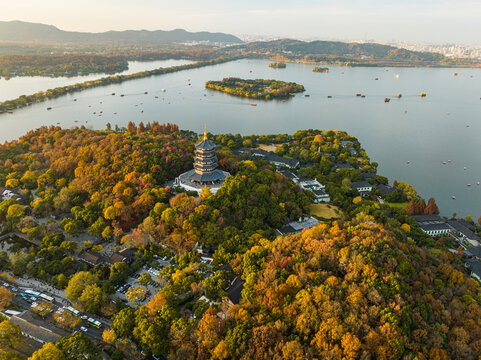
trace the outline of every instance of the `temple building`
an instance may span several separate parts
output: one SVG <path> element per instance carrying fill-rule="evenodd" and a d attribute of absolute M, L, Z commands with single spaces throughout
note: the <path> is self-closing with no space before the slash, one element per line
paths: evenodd
<path fill-rule="evenodd" d="M 195 153 L 193 169 L 181 175 L 175 179 L 174 186 L 180 186 L 186 190 L 193 191 L 200 193 L 203 187 L 207 186 L 213 194 L 222 186 L 225 180 L 231 174 L 219 169 L 216 154 L 216 145 L 208 140 L 206 129 L 204 129 L 204 135 L 202 141 L 201 141 L 195 145 Z"/>

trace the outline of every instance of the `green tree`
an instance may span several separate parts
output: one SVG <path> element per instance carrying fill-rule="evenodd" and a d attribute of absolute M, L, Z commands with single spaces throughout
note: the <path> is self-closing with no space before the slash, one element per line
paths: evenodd
<path fill-rule="evenodd" d="M 112 330 L 120 337 L 131 337 L 135 322 L 134 310 L 128 307 L 126 307 L 120 311 L 113 317 L 112 322 Z"/>
<path fill-rule="evenodd" d="M 24 273 L 25 273 L 27 265 L 28 255 L 22 252 L 18 252 L 16 253 L 10 254 L 9 258 L 10 260 L 11 268 L 14 274 L 16 275 L 20 275 Z"/>
<path fill-rule="evenodd" d="M 91 360 L 100 360 L 101 358 L 99 349 L 95 346 L 85 334 L 79 332 L 73 335 L 64 337 L 59 340 L 56 345 L 64 354 L 66 356 L 66 360 L 76 360 L 80 359 Z"/>
<path fill-rule="evenodd" d="M 147 286 L 149 282 L 153 281 L 152 280 L 152 278 L 150 274 L 148 273 L 142 273 L 138 279 L 139 283 L 145 286 Z"/>
<path fill-rule="evenodd" d="M 106 228 L 107 224 L 104 219 L 103 217 L 99 217 L 88 229 L 88 233 L 92 235 L 101 235 L 105 228 Z"/>
<path fill-rule="evenodd" d="M 121 283 L 125 281 L 128 275 L 129 270 L 129 266 L 124 262 L 119 262 L 115 263 L 111 266 L 109 280 L 112 284 L 116 285 Z"/>

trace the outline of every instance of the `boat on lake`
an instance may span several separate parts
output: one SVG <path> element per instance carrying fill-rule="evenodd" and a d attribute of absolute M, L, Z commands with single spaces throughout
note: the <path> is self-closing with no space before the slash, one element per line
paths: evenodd
<path fill-rule="evenodd" d="M 390 102 L 390 97 L 389 99 L 388 97 L 384 99 L 385 104 L 386 103 Z"/>

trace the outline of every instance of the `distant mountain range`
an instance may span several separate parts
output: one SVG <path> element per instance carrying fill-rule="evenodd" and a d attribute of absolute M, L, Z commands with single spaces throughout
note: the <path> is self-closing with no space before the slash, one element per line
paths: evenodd
<path fill-rule="evenodd" d="M 240 48 L 250 51 L 269 51 L 273 53 L 291 52 L 295 54 L 320 56 L 351 57 L 366 57 L 376 59 L 393 60 L 426 61 L 426 62 L 441 61 L 447 59 L 442 55 L 437 53 L 421 52 L 407 50 L 390 46 L 373 43 L 350 43 L 335 41 L 316 41 L 308 42 L 290 39 L 280 39 L 282 40 L 266 41 L 267 42 L 260 41 L 239 45 Z"/>
<path fill-rule="evenodd" d="M 273 53 L 282 54 L 292 54 L 297 57 L 302 56 L 315 61 L 325 58 L 347 61 L 354 59 L 361 61 L 377 60 L 397 62 L 413 62 L 422 64 L 446 62 L 447 58 L 437 53 L 422 52 L 412 51 L 391 46 L 372 43 L 351 43 L 336 41 L 313 41 L 309 42 L 292 39 L 284 39 L 269 41 L 260 41 L 245 43 L 234 35 L 222 33 L 200 32 L 191 32 L 181 29 L 169 31 L 155 30 L 157 31 L 138 30 L 110 31 L 98 33 L 63 31 L 52 25 L 16 21 L 0 21 L 0 42 L 7 42 L 46 44 L 106 44 L 104 43 L 151 45 L 165 45 L 177 43 L 202 42 L 233 44 L 230 50 L 243 50 L 249 52 L 263 53 L 269 56 Z"/>
<path fill-rule="evenodd" d="M 90 43 L 113 42 L 130 42 L 156 44 L 164 44 L 199 41 L 206 41 L 216 43 L 232 43 L 237 44 L 244 43 L 239 38 L 233 35 L 222 33 L 198 32 L 193 33 L 182 29 L 167 31 L 158 30 L 154 31 L 140 30 L 112 31 L 97 33 L 63 31 L 52 25 L 16 21 L 0 21 L 0 41 L 29 42 L 39 42 L 44 43 L 48 42 L 63 43 Z"/>

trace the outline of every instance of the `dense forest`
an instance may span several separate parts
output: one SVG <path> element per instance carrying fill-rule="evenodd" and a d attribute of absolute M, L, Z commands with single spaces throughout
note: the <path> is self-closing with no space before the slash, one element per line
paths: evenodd
<path fill-rule="evenodd" d="M 197 135 L 171 124 L 131 123 L 125 128 L 113 130 L 109 123 L 104 130 L 41 128 L 0 147 L 0 185 L 19 194 L 20 198 L 0 201 L 1 233 L 19 232 L 38 245 L 25 247 L 20 243 L 0 252 L 1 277 L 10 283 L 24 274 L 62 290 L 76 309 L 112 321 L 103 331 L 99 347 L 80 331 L 36 350 L 31 359 L 100 359 L 101 349 L 116 359 L 141 359 L 150 354 L 177 359 L 477 359 L 481 354 L 481 285 L 466 274 L 459 251 L 448 251 L 456 245 L 448 237 L 434 239 L 425 234 L 405 211 L 423 206 L 423 213 L 438 213 L 434 198 L 427 205 L 411 185 L 396 181 L 394 191 L 380 204 L 376 191 L 364 198 L 349 185 L 368 176 L 372 184 L 387 184 L 388 179 L 376 173 L 377 163 L 371 162 L 357 139 L 341 131 L 303 130 L 291 135 L 208 135 L 218 146 L 219 166 L 232 174 L 214 195 L 206 187 L 199 195 L 166 185 L 177 175 L 191 168 Z M 340 214 L 333 220 L 320 219 L 322 223 L 296 235 L 277 236 L 275 230 L 291 221 L 310 215 L 313 193 L 300 188 L 266 160 L 250 158 L 243 150 L 275 144 L 278 156 L 295 157 L 302 163 L 298 175 L 323 182 Z M 90 265 L 80 259 L 86 252 L 102 254 L 110 247 L 135 249 L 134 261 Z M 2 317 L 0 351 L 11 359 L 20 358 L 12 352 L 23 341 L 18 327 Z M 128 303 L 119 300 L 115 291 L 144 266 L 159 269 L 157 278 L 142 272 L 139 286 L 127 292 Z M 78 316 L 54 316 L 56 324 L 71 333 L 80 323 Z M 0 308 L 14 308 L 13 293 L 0 285 Z M 140 304 L 145 285 L 154 280 L 160 285 L 148 302 Z M 239 302 L 230 301 L 229 290 L 234 280 L 242 283 Z M 212 261 L 209 265 L 199 253 L 199 248 L 209 251 Z M 46 316 L 45 308 L 33 308 L 38 317 Z M 159 257 L 170 258 L 167 266 L 160 266 Z M 333 170 L 338 163 L 351 165 L 342 169 Z"/>
<path fill-rule="evenodd" d="M 255 99 L 271 100 L 272 99 L 285 99 L 293 96 L 293 94 L 305 91 L 304 86 L 291 82 L 286 82 L 275 80 L 258 79 L 254 80 L 249 80 L 230 77 L 232 78 L 225 78 L 220 81 L 210 81 L 206 82 L 206 88 L 209 89 L 223 92 L 230 95 Z"/>

